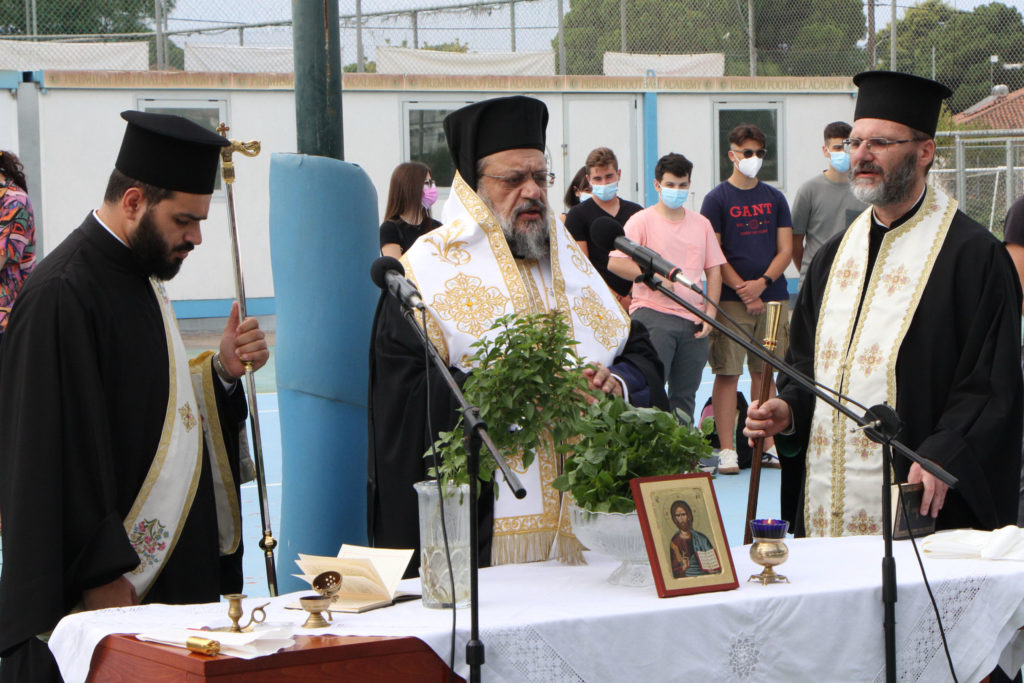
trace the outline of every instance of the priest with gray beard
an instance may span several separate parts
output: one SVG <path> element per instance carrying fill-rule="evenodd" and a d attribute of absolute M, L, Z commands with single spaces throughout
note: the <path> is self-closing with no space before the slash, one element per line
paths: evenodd
<path fill-rule="evenodd" d="M 485 100 L 455 111 L 444 120 L 446 139 L 457 170 L 442 216 L 442 226 L 418 239 L 402 258 L 406 276 L 417 285 L 428 311 L 427 333 L 460 384 L 471 370 L 472 344 L 485 335 L 499 317 L 512 313 L 533 314 L 559 310 L 565 315 L 579 344 L 575 349 L 591 365 L 585 372 L 591 389 L 622 396 L 635 405 L 667 407 L 662 369 L 643 326 L 632 322 L 561 223 L 556 220 L 547 205 L 547 191 L 553 179 L 544 156 L 548 112 L 543 102 L 533 98 L 518 96 Z M 368 532 L 371 546 L 418 549 L 417 499 L 412 484 L 427 478 L 423 454 L 441 431 L 452 430 L 457 420 L 457 404 L 437 370 L 425 363 L 423 347 L 393 298 L 384 294 L 379 302 L 371 342 L 370 365 L 368 491 Z M 555 471 L 555 454 L 539 451 L 535 461 L 522 478 L 529 494 L 521 502 L 508 495 L 495 499 L 486 489 L 479 498 L 481 565 L 545 560 L 563 554 L 574 541 L 557 492 L 546 472 Z M 419 555 L 415 555 L 406 575 L 414 577 Z"/>
<path fill-rule="evenodd" d="M 954 490 L 900 455 L 892 465 L 897 482 L 922 483 L 924 492 L 920 513 L 936 518 L 937 529 L 962 528 L 995 529 L 1017 521 L 1023 395 L 1019 362 L 1021 290 L 1013 265 L 998 239 L 958 209 L 956 201 L 926 180 L 936 152 L 934 137 L 942 101 L 952 93 L 939 83 L 907 74 L 879 71 L 861 73 L 853 79 L 859 87 L 853 130 L 844 145 L 851 156 L 852 189 L 857 198 L 872 205 L 843 233 L 826 242 L 812 261 L 793 312 L 787 361 L 825 386 L 835 388 L 866 407 L 888 402 L 903 423 L 898 439 L 960 480 Z M 785 377 L 778 382 L 778 397 L 749 407 L 745 432 L 750 438 L 775 434 L 780 456 L 792 456 L 794 465 L 783 466 L 783 515 L 793 523 L 799 536 L 878 535 L 889 521 L 881 517 L 882 450 L 850 421 Z M 800 472 L 800 480 L 787 485 L 786 472 Z"/>

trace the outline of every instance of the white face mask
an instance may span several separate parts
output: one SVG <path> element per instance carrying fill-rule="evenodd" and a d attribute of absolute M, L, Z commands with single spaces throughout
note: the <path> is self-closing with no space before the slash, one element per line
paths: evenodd
<path fill-rule="evenodd" d="M 751 179 L 756 178 L 757 175 L 762 166 L 763 159 L 759 158 L 756 156 L 752 156 L 749 158 L 744 158 L 739 161 L 737 165 L 738 168 L 741 173 Z"/>
<path fill-rule="evenodd" d="M 582 191 L 579 195 L 579 199 L 580 203 L 584 202 L 588 200 L 592 197 L 591 193 L 583 192 Z"/>

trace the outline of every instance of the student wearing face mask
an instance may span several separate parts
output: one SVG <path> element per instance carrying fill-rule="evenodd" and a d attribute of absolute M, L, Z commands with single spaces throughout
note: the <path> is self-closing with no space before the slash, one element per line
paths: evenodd
<path fill-rule="evenodd" d="M 381 255 L 399 258 L 420 236 L 442 224 L 431 217 L 430 208 L 436 201 L 438 192 L 429 167 L 419 162 L 405 162 L 396 167 L 392 174 L 385 213 L 386 219 L 380 227 Z"/>
<path fill-rule="evenodd" d="M 756 179 L 766 153 L 764 133 L 755 125 L 742 124 L 730 131 L 728 156 L 733 165 L 732 174 L 705 196 L 700 212 L 712 223 L 727 261 L 722 267 L 721 308 L 748 334 L 759 340 L 765 335 L 765 303 L 773 301 L 788 302 L 788 291 L 784 271 L 792 257 L 792 221 L 787 201 L 779 190 Z M 734 439 L 737 404 L 737 389 L 745 355 L 753 389 L 761 384 L 762 362 L 720 333 L 711 332 L 710 364 L 715 377 L 712 398 L 716 427 L 721 443 L 719 472 L 723 474 L 739 474 L 739 464 Z M 788 313 L 783 313 L 779 327 L 776 354 L 780 359 L 785 356 L 788 340 Z M 779 464 L 770 440 L 766 444 L 766 456 L 762 466 L 778 468 Z"/>
<path fill-rule="evenodd" d="M 711 224 L 703 215 L 686 208 L 693 165 L 683 154 L 669 153 L 656 163 L 654 185 L 659 194 L 658 203 L 633 215 L 625 224 L 626 238 L 652 249 L 682 269 L 683 274 L 693 282 L 706 278 L 708 300 L 718 303 L 722 282 L 721 267 L 726 261 Z M 668 396 L 671 409 L 679 410 L 692 425 L 696 393 L 709 352 L 708 339 L 712 327 L 666 296 L 642 283 L 635 283 L 632 288 L 632 299 L 629 311 L 632 320 L 642 322 L 648 329 L 652 343 L 664 367 L 668 385 Z M 612 251 L 609 256 L 609 270 L 631 281 L 640 275 L 640 268 L 620 251 Z M 676 294 L 715 317 L 717 310 L 689 288 L 677 283 L 672 285 Z"/>
<path fill-rule="evenodd" d="M 567 212 L 579 204 L 588 200 L 592 197 L 586 166 L 583 166 L 578 170 L 564 196 L 564 203 Z M 559 215 L 559 220 L 564 224 L 567 217 L 567 213 L 563 213 Z"/>
<path fill-rule="evenodd" d="M 824 130 L 823 156 L 829 160 L 826 170 L 801 186 L 798 191 L 792 208 L 793 230 L 793 262 L 802 275 L 805 271 L 817 250 L 834 235 L 844 231 L 868 206 L 853 195 L 849 181 L 850 155 L 843 149 L 843 140 L 850 136 L 851 124 L 840 121 L 828 124 Z"/>
<path fill-rule="evenodd" d="M 585 162 L 587 177 L 592 195 L 591 200 L 582 202 L 567 213 L 565 225 L 603 279 L 619 298 L 621 305 L 628 310 L 632 282 L 619 277 L 608 270 L 608 252 L 595 245 L 590 237 L 591 226 L 598 218 L 607 216 L 624 226 L 628 219 L 643 208 L 639 204 L 620 198 L 618 192 L 621 175 L 616 156 L 612 150 L 606 147 L 599 147 L 589 153 Z"/>

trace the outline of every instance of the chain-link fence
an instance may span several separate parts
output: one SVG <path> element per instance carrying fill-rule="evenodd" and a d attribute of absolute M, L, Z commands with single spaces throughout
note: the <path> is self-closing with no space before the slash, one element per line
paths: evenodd
<path fill-rule="evenodd" d="M 873 66 L 933 75 L 954 87 L 953 111 L 960 111 L 983 97 L 995 83 L 1024 88 L 1024 27 L 1020 1 L 985 3 L 981 0 L 936 0 L 899 4 L 882 0 L 514 0 L 339 0 L 342 61 L 347 71 L 385 71 L 403 73 L 500 73 L 637 74 L 712 76 L 845 76 Z M 68 67 L 83 68 L 83 43 L 138 43 L 134 60 L 141 68 L 250 71 L 290 70 L 291 4 L 278 0 L 7 0 L 0 4 L 0 39 L 20 41 L 17 52 L 5 42 L 0 54 L 0 68 L 52 68 L 64 53 Z M 22 55 L 29 61 L 11 67 L 3 53 Z M 891 18 L 894 10 L 897 18 L 894 44 Z"/>
<path fill-rule="evenodd" d="M 1009 207 L 1024 191 L 1024 130 L 993 130 L 989 131 L 959 131 L 938 133 L 936 159 L 931 171 L 932 182 L 937 184 L 949 195 L 957 198 L 961 209 L 1001 238 L 1003 234 L 1003 220 Z"/>

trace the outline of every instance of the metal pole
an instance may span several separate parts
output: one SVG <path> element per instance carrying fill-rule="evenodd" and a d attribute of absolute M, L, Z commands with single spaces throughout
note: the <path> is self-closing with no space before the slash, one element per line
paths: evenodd
<path fill-rule="evenodd" d="M 876 57 L 875 28 L 875 0 L 867 0 L 867 43 L 868 65 L 869 70 L 875 69 Z"/>
<path fill-rule="evenodd" d="M 343 159 L 342 92 L 339 33 L 338 0 L 292 0 L 297 147 L 299 153 Z"/>
<path fill-rule="evenodd" d="M 936 69 L 935 62 L 936 50 L 934 44 L 931 48 L 931 79 L 934 80 L 936 79 Z"/>
<path fill-rule="evenodd" d="M 362 25 L 362 5 L 361 0 L 356 0 L 356 36 L 357 58 L 357 73 L 363 73 L 365 69 L 363 46 Z"/>
<path fill-rule="evenodd" d="M 620 51 L 624 53 L 627 52 L 627 27 L 626 4 L 626 0 L 620 0 Z"/>
<path fill-rule="evenodd" d="M 31 28 L 31 0 L 25 0 L 25 31 L 26 35 L 33 35 Z"/>
<path fill-rule="evenodd" d="M 897 7 L 896 0 L 891 0 L 891 21 L 890 44 L 890 61 L 889 70 L 894 71 L 897 69 L 896 51 L 897 37 Z"/>
<path fill-rule="evenodd" d="M 755 40 L 755 28 L 753 0 L 747 0 L 748 12 L 748 40 L 749 62 L 750 77 L 756 77 L 757 73 L 756 69 L 757 63 Z"/>
<path fill-rule="evenodd" d="M 244 46 L 244 27 L 239 27 L 238 32 L 239 46 Z"/>
<path fill-rule="evenodd" d="M 562 76 L 566 74 L 566 61 L 564 35 L 564 0 L 558 0 L 558 46 L 559 72 Z"/>
<path fill-rule="evenodd" d="M 413 35 L 413 47 L 418 49 L 418 12 L 413 10 L 410 14 L 411 24 Z"/>
<path fill-rule="evenodd" d="M 516 52 L 516 28 L 515 1 L 509 4 L 510 12 L 510 44 L 511 52 Z"/>
<path fill-rule="evenodd" d="M 1015 174 L 1014 160 L 1013 141 L 1008 138 L 1005 143 L 1005 155 L 1006 166 L 1004 207 L 1008 211 L 1014 200 Z"/>
<path fill-rule="evenodd" d="M 155 52 L 156 70 L 165 70 L 165 57 L 163 51 L 163 43 L 162 0 L 154 0 L 155 46 Z"/>
<path fill-rule="evenodd" d="M 958 202 L 962 204 L 966 197 L 965 158 L 965 154 L 963 138 L 958 134 L 954 133 L 956 169 L 956 198 Z"/>
<path fill-rule="evenodd" d="M 32 35 L 38 35 L 37 10 L 37 0 L 31 0 L 31 23 Z"/>

